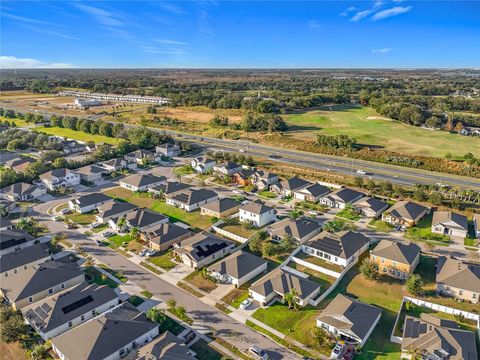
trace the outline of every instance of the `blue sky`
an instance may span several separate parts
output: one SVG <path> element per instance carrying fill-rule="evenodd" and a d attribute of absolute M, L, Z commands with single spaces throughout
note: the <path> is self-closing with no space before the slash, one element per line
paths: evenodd
<path fill-rule="evenodd" d="M 215 67 L 231 68 L 280 67 L 284 68 L 305 67 L 357 68 L 374 67 L 410 68 L 415 67 L 480 67 L 480 2 L 442 1 L 351 1 L 309 2 L 227 1 L 208 2 L 186 1 L 16 1 L 4 0 L 1 4 L 1 44 L 0 51 L 2 67 L 123 67 L 128 68 L 167 67 Z"/>

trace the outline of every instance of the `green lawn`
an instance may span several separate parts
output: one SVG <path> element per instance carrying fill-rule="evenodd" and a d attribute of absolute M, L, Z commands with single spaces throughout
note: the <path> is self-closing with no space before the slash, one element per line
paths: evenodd
<path fill-rule="evenodd" d="M 220 226 L 220 228 L 224 230 L 247 239 L 254 235 L 258 230 L 259 229 L 249 229 L 243 224 L 233 224 L 235 225 Z"/>
<path fill-rule="evenodd" d="M 181 166 L 173 169 L 173 173 L 178 176 L 189 175 L 187 174 L 192 174 L 195 172 L 190 164 L 186 164 L 186 165 Z"/>
<path fill-rule="evenodd" d="M 169 205 L 163 200 L 154 199 L 149 196 L 149 194 L 144 194 L 136 193 L 120 187 L 117 187 L 103 192 L 107 195 L 120 200 L 127 201 L 140 207 L 145 207 L 161 213 L 169 217 L 173 222 L 177 221 L 181 221 L 198 228 L 205 230 L 211 226 L 210 217 L 201 215 L 199 211 L 187 212 L 181 209 Z"/>
<path fill-rule="evenodd" d="M 122 236 L 117 234 L 108 238 L 108 242 L 117 247 L 122 246 L 123 246 L 123 242 L 129 243 L 132 239 L 130 234 L 129 234 Z"/>
<path fill-rule="evenodd" d="M 44 127 L 42 126 L 34 128 L 34 131 L 41 132 L 51 135 L 66 137 L 68 138 L 85 142 L 89 141 L 93 141 L 96 143 L 106 143 L 114 145 L 119 143 L 122 140 L 118 138 L 108 137 L 100 135 L 94 135 L 86 133 L 79 131 L 69 129 L 57 127 Z"/>
<path fill-rule="evenodd" d="M 186 329 L 180 324 L 167 315 L 166 316 L 165 321 L 162 322 L 159 327 L 160 331 L 161 334 L 165 331 L 170 331 L 173 335 L 178 335 Z"/>
<path fill-rule="evenodd" d="M 228 359 L 225 357 L 210 346 L 209 345 L 205 340 L 201 339 L 198 340 L 189 348 L 194 351 L 198 360 L 217 360 Z"/>
<path fill-rule="evenodd" d="M 335 105 L 333 106 L 325 106 L 319 110 L 284 115 L 284 117 L 289 127 L 288 133 L 299 139 L 313 139 L 319 134 L 332 136 L 342 134 L 356 138 L 359 143 L 379 146 L 392 151 L 438 157 L 443 157 L 450 152 L 454 157 L 459 158 L 469 152 L 480 153 L 480 139 L 470 137 L 467 142 L 464 137 L 443 131 L 432 131 L 404 124 L 400 122 L 382 118 L 371 108 L 358 105 Z"/>
<path fill-rule="evenodd" d="M 373 219 L 367 224 L 372 227 L 373 227 L 378 230 L 384 232 L 390 232 L 393 230 L 394 226 L 384 221 L 375 219 Z"/>
<path fill-rule="evenodd" d="M 345 208 L 336 214 L 336 216 L 342 218 L 353 221 L 356 221 L 361 219 L 361 215 L 353 209 Z"/>
<path fill-rule="evenodd" d="M 249 297 L 249 294 L 248 289 L 241 287 L 240 288 L 236 288 L 234 289 L 222 298 L 222 301 L 238 309 L 241 303 Z"/>
<path fill-rule="evenodd" d="M 146 300 L 144 300 L 140 297 L 135 295 L 131 295 L 127 300 L 129 303 L 136 307 L 143 303 Z"/>
<path fill-rule="evenodd" d="M 85 271 L 87 275 L 87 280 L 90 282 L 96 283 L 98 285 L 107 285 L 111 288 L 115 288 L 118 287 L 118 284 L 107 276 L 101 276 L 104 275 L 99 272 L 99 271 L 92 267 L 88 267 Z"/>
<path fill-rule="evenodd" d="M 171 261 L 172 255 L 172 250 L 170 250 L 162 253 L 158 255 L 149 257 L 148 261 L 154 264 L 167 271 L 173 269 L 176 265 L 177 264 Z"/>
<path fill-rule="evenodd" d="M 263 191 L 258 192 L 258 195 L 262 197 L 269 198 L 267 199 L 272 199 L 277 197 L 277 194 L 273 192 L 267 190 L 263 190 Z"/>
<path fill-rule="evenodd" d="M 435 234 L 431 232 L 431 228 L 433 213 L 430 214 L 421 219 L 415 226 L 407 229 L 404 234 L 404 237 L 411 240 L 418 240 L 422 241 L 431 240 L 437 241 L 444 242 L 448 243 L 451 239 L 447 236 L 439 234 Z"/>
<path fill-rule="evenodd" d="M 292 262 L 290 262 L 287 266 L 309 275 L 309 279 L 318 283 L 321 287 L 321 291 L 322 293 L 332 285 L 336 280 L 336 278 L 327 275 L 311 269 L 302 265 Z"/>
<path fill-rule="evenodd" d="M 65 218 L 74 222 L 80 225 L 85 226 L 92 224 L 95 220 L 95 214 L 91 212 L 82 214 L 75 212 L 72 213 L 63 215 Z"/>
<path fill-rule="evenodd" d="M 7 121 L 10 123 L 14 122 L 16 126 L 19 127 L 24 127 L 31 126 L 34 124 L 32 123 L 27 123 L 25 120 L 16 118 L 7 118 L 3 116 L 0 116 L 0 121 Z"/>

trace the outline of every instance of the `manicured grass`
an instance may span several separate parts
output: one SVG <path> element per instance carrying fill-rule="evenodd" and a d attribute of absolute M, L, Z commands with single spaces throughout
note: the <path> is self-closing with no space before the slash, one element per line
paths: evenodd
<path fill-rule="evenodd" d="M 181 221 L 195 227 L 205 230 L 211 226 L 210 217 L 201 215 L 199 211 L 187 212 L 181 209 L 169 205 L 163 200 L 152 199 L 148 194 L 143 194 L 135 193 L 120 187 L 117 187 L 103 192 L 107 195 L 120 200 L 127 201 L 140 207 L 146 207 L 163 214 L 169 217 L 173 222 L 177 221 Z"/>
<path fill-rule="evenodd" d="M 85 271 L 87 275 L 87 280 L 90 280 L 90 282 L 94 282 L 98 285 L 108 285 L 110 288 L 114 288 L 118 287 L 118 284 L 107 276 L 101 276 L 104 275 L 99 272 L 99 271 L 92 267 L 88 267 Z"/>
<path fill-rule="evenodd" d="M 394 226 L 384 221 L 375 219 L 372 219 L 368 224 L 368 226 L 374 227 L 376 229 L 383 232 L 390 232 L 393 230 Z"/>
<path fill-rule="evenodd" d="M 447 236 L 439 234 L 435 234 L 431 232 L 432 219 L 433 215 L 431 212 L 430 214 L 421 219 L 415 226 L 407 229 L 404 234 L 404 237 L 411 240 L 420 240 L 422 241 L 431 240 L 443 242 L 450 242 L 450 238 Z"/>
<path fill-rule="evenodd" d="M 353 221 L 356 221 L 361 219 L 361 215 L 359 214 L 355 211 L 351 209 L 345 208 L 336 214 L 337 217 L 342 218 Z"/>
<path fill-rule="evenodd" d="M 311 269 L 302 265 L 292 262 L 290 262 L 287 266 L 309 275 L 309 279 L 318 283 L 321 287 L 321 291 L 322 293 L 332 285 L 336 280 L 337 279 L 333 277 Z"/>
<path fill-rule="evenodd" d="M 233 224 L 235 225 L 220 226 L 220 228 L 224 230 L 247 239 L 254 235 L 258 230 L 259 229 L 247 229 L 244 224 Z"/>
<path fill-rule="evenodd" d="M 45 127 L 37 127 L 32 130 L 38 132 L 42 132 L 47 134 L 65 137 L 76 140 L 85 142 L 89 141 L 93 141 L 96 143 L 106 143 L 114 145 L 119 143 L 122 140 L 118 138 L 108 137 L 100 135 L 94 135 L 82 132 L 83 131 L 77 131 L 69 129 L 57 127 Z"/>
<path fill-rule="evenodd" d="M 258 195 L 262 197 L 269 198 L 267 199 L 272 199 L 277 197 L 277 194 L 273 192 L 267 190 L 263 190 L 263 191 L 258 192 Z"/>
<path fill-rule="evenodd" d="M 91 230 L 93 233 L 97 233 L 101 232 L 107 228 L 108 226 L 108 224 L 101 224 L 101 225 L 95 228 L 91 228 L 93 229 Z"/>
<path fill-rule="evenodd" d="M 146 298 L 149 299 L 153 297 L 153 294 L 147 290 L 143 290 L 145 291 L 141 291 L 140 294 Z"/>
<path fill-rule="evenodd" d="M 100 267 L 104 270 L 112 275 L 122 282 L 126 284 L 127 278 L 123 276 L 120 272 L 115 271 L 107 266 L 106 265 L 100 264 L 99 267 Z"/>
<path fill-rule="evenodd" d="M 119 246 L 123 246 L 123 242 L 129 243 L 132 239 L 130 235 L 131 234 L 129 234 L 122 236 L 117 234 L 108 238 L 108 242 L 109 242 L 113 245 L 118 247 Z"/>
<path fill-rule="evenodd" d="M 154 267 L 149 264 L 146 262 L 141 262 L 140 265 L 144 267 L 154 273 L 158 275 L 162 274 L 161 272 Z"/>
<path fill-rule="evenodd" d="M 146 300 L 144 300 L 140 297 L 135 295 L 131 295 L 127 300 L 129 303 L 136 307 L 143 303 Z"/>
<path fill-rule="evenodd" d="M 309 255 L 302 251 L 300 251 L 294 256 L 296 257 L 303 260 L 324 268 L 330 270 L 340 273 L 344 270 L 341 266 L 331 263 L 328 262 L 322 259 L 315 256 Z"/>
<path fill-rule="evenodd" d="M 8 121 L 9 123 L 13 123 L 12 122 L 18 127 L 22 127 L 33 126 L 33 123 L 27 123 L 25 120 L 16 118 L 7 118 L 3 116 L 0 116 L 0 121 Z"/>
<path fill-rule="evenodd" d="M 177 264 L 172 261 L 171 262 L 172 255 L 172 251 L 170 250 L 158 255 L 149 257 L 148 261 L 158 266 L 167 271 L 173 269 Z"/>
<path fill-rule="evenodd" d="M 186 165 L 181 166 L 173 169 L 173 173 L 178 176 L 189 175 L 187 174 L 192 174 L 195 172 L 190 164 L 186 164 Z"/>
<path fill-rule="evenodd" d="M 170 331 L 171 333 L 175 335 L 179 335 L 181 333 L 185 330 L 185 327 L 180 324 L 167 315 L 164 321 L 160 324 L 159 329 L 160 329 L 160 333 L 163 333 L 165 331 Z"/>
<path fill-rule="evenodd" d="M 198 360 L 219 360 L 226 359 L 224 356 L 211 347 L 209 345 L 205 340 L 201 339 L 199 339 L 189 348 L 194 351 Z"/>
<path fill-rule="evenodd" d="M 240 305 L 243 301 L 249 297 L 249 294 L 248 289 L 240 288 L 235 288 L 230 292 L 222 298 L 222 301 L 238 309 Z"/>
<path fill-rule="evenodd" d="M 207 277 L 204 277 L 201 271 L 195 271 L 185 277 L 184 280 L 198 288 L 203 291 L 207 293 L 209 293 L 216 289 L 218 285 Z"/>
<path fill-rule="evenodd" d="M 284 116 L 289 128 L 287 133 L 298 139 L 315 139 L 318 134 L 333 136 L 343 134 L 356 138 L 359 143 L 379 146 L 388 150 L 404 153 L 443 157 L 449 152 L 458 159 L 468 152 L 480 153 L 480 139 L 472 138 L 467 141 L 461 136 L 443 131 L 431 131 L 404 124 L 400 122 L 382 118 L 371 108 L 358 105 L 335 105 L 322 107 L 322 109 L 295 114 L 288 114 Z"/>
<path fill-rule="evenodd" d="M 223 312 L 227 314 L 229 314 L 233 311 L 231 310 L 227 307 L 221 303 L 217 303 L 216 302 L 215 307 L 218 309 Z"/>
<path fill-rule="evenodd" d="M 65 218 L 74 222 L 80 225 L 85 226 L 89 225 L 94 222 L 95 222 L 95 214 L 93 213 L 87 213 L 81 214 L 76 212 L 72 212 L 74 213 L 64 215 Z"/>

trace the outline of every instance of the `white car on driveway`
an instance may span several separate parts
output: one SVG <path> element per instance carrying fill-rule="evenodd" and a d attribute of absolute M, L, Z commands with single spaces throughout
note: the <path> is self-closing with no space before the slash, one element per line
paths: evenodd
<path fill-rule="evenodd" d="M 246 310 L 244 309 L 247 309 L 252 303 L 252 299 L 250 298 L 248 298 L 244 300 L 240 305 L 240 309 Z"/>
<path fill-rule="evenodd" d="M 141 250 L 139 254 L 139 256 L 143 257 L 143 256 L 147 255 L 147 254 L 149 251 L 150 250 L 145 248 Z"/>

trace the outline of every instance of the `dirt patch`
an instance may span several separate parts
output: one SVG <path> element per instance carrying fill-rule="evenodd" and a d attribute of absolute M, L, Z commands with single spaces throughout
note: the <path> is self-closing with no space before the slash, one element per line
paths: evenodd
<path fill-rule="evenodd" d="M 0 345 L 0 360 L 10 360 L 14 359 L 17 360 L 28 360 L 29 358 L 18 342 L 10 343 L 1 342 Z"/>

